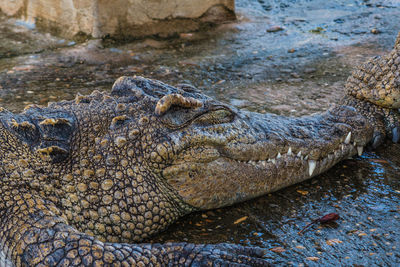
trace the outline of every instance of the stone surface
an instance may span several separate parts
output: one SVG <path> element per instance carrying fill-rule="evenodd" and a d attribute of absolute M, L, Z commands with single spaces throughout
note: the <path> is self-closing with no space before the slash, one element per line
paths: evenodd
<path fill-rule="evenodd" d="M 166 36 L 180 32 L 197 30 L 207 23 L 211 22 L 216 23 L 234 18 L 234 0 L 117 0 L 113 1 L 101 0 L 43 0 L 39 1 L 31 0 L 26 1 L 20 0 L 0 0 L 0 10 L 7 15 L 22 19 L 43 29 L 62 36 L 71 37 L 81 33 L 95 37 L 110 35 L 116 37 L 140 37 L 158 34 L 162 36 Z"/>

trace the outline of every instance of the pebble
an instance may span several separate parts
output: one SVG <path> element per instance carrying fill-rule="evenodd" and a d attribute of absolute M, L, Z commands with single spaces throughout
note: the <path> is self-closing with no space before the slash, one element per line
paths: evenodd
<path fill-rule="evenodd" d="M 374 28 L 372 30 L 371 28 L 371 33 L 374 34 L 379 34 L 380 32 L 378 29 Z"/>

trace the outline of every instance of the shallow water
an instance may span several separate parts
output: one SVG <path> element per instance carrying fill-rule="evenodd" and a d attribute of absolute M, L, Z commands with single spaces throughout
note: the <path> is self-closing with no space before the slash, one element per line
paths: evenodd
<path fill-rule="evenodd" d="M 85 94 L 95 89 L 109 90 L 114 80 L 122 75 L 141 75 L 173 84 L 184 82 L 191 83 L 213 97 L 244 109 L 295 116 L 309 114 L 324 110 L 341 98 L 345 81 L 353 66 L 374 55 L 382 54 L 390 49 L 400 28 L 400 1 L 358 1 L 338 0 L 326 2 L 321 0 L 275 1 L 237 0 L 238 22 L 221 25 L 207 33 L 192 33 L 168 40 L 150 38 L 130 43 L 107 41 L 103 43 L 95 41 L 79 44 L 22 28 L 11 20 L 0 18 L 0 36 L 4 42 L 0 49 L 0 105 L 14 111 L 20 110 L 28 103 L 42 104 L 63 99 L 72 99 L 77 92 Z M 400 182 L 398 178 L 400 167 L 400 145 L 389 144 L 374 152 L 368 152 L 339 164 L 326 173 L 310 180 L 269 195 L 231 207 L 191 215 L 178 222 L 167 231 L 151 240 L 155 242 L 180 241 L 206 243 L 231 242 L 268 248 L 282 247 L 279 252 L 270 251 L 266 256 L 273 264 L 301 266 L 306 265 L 400 265 L 400 200 Z M 296 233 L 309 222 L 330 212 L 337 212 L 342 218 L 335 223 L 322 226 L 316 225 L 302 235 Z M 266 32 L 272 26 L 280 26 L 284 30 L 276 32 Z M 26 38 L 15 39 L 15 31 Z M 371 29 L 378 29 L 381 34 L 372 34 Z"/>

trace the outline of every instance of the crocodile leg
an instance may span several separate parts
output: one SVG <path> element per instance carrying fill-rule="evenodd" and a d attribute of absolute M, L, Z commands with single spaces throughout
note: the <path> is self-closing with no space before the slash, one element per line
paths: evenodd
<path fill-rule="evenodd" d="M 83 233 L 68 225 L 66 220 L 60 210 L 51 202 L 34 196 L 26 191 L 17 192 L 13 190 L 8 192 L 0 189 L 0 220 L 1 227 L 0 232 L 0 249 L 19 266 L 129 266 L 199 266 L 226 265 L 235 264 L 235 266 L 268 266 L 267 262 L 263 260 L 264 250 L 259 248 L 250 248 L 232 244 L 198 245 L 187 243 L 145 244 L 104 243 L 87 234 Z"/>
<path fill-rule="evenodd" d="M 381 145 L 385 140 L 387 138 L 391 139 L 393 143 L 398 143 L 400 138 L 400 112 L 396 109 L 392 109 L 378 106 L 370 102 L 363 101 L 353 97 L 349 96 L 343 99 L 343 104 L 354 107 L 357 111 L 357 112 L 365 117 L 371 125 L 374 130 L 373 137 L 370 142 L 369 146 L 374 149 Z"/>
<path fill-rule="evenodd" d="M 346 85 L 346 90 L 347 94 L 343 100 L 343 104 L 352 106 L 369 120 L 375 129 L 373 138 L 371 142 L 373 148 L 378 147 L 388 137 L 394 142 L 398 142 L 400 138 L 400 116 L 398 109 L 400 106 L 400 33 L 399 33 L 393 49 L 390 53 L 384 56 L 372 58 L 353 71 L 352 75 L 348 79 Z"/>

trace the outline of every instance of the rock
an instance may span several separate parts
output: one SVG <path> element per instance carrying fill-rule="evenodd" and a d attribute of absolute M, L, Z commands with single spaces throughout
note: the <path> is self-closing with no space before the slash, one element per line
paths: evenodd
<path fill-rule="evenodd" d="M 115 37 L 140 37 L 152 35 L 160 35 L 167 36 L 182 32 L 189 32 L 197 30 L 206 23 L 212 22 L 217 23 L 235 18 L 234 13 L 234 0 L 182 0 L 178 1 L 172 0 L 155 1 L 141 0 L 122 0 L 108 1 L 86 0 L 43 0 L 39 1 L 31 0 L 0 0 L 0 11 L 7 15 L 19 18 L 29 23 L 35 24 L 39 28 L 66 37 L 73 37 L 81 33 L 97 38 L 109 35 Z"/>
<path fill-rule="evenodd" d="M 374 28 L 372 30 L 371 28 L 371 33 L 375 34 L 379 34 L 380 32 L 378 29 Z"/>

